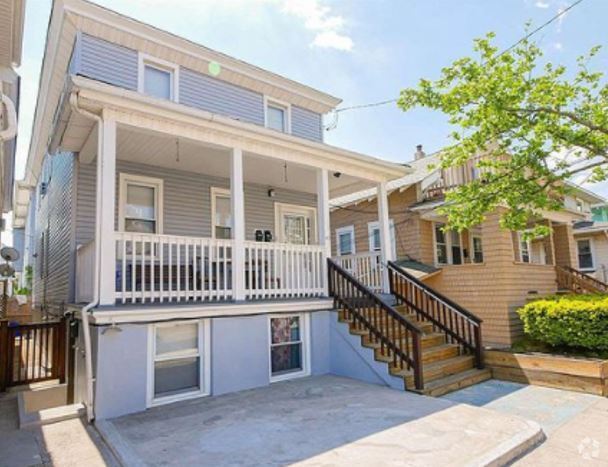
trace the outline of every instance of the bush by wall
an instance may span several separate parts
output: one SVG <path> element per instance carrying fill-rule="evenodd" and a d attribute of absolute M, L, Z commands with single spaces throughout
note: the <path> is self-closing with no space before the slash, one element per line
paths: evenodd
<path fill-rule="evenodd" d="M 565 295 L 545 298 L 529 303 L 519 310 L 518 313 L 524 324 L 524 330 L 530 337 L 554 346 L 577 347 L 594 350 L 608 350 L 608 295 Z"/>

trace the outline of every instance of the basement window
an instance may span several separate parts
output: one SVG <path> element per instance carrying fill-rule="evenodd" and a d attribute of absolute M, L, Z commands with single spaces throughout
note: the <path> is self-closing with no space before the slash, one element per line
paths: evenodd
<path fill-rule="evenodd" d="M 270 317 L 269 321 L 270 343 L 270 378 L 271 382 L 303 376 L 309 374 L 308 355 L 307 356 L 308 348 L 307 344 L 308 338 L 308 328 L 307 324 L 308 316 L 303 314 L 295 314 L 291 315 L 277 315 Z"/>

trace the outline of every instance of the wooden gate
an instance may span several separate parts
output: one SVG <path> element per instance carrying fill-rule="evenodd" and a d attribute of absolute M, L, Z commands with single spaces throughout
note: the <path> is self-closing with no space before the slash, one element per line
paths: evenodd
<path fill-rule="evenodd" d="M 63 318 L 61 321 L 9 325 L 8 321 L 0 321 L 0 391 L 4 391 L 8 387 L 49 380 L 58 379 L 61 383 L 65 382 L 66 332 L 66 322 Z"/>

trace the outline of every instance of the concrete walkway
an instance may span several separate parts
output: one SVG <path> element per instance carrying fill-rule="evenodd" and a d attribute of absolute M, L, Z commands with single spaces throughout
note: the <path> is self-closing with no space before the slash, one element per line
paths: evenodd
<path fill-rule="evenodd" d="M 522 418 L 445 400 L 435 399 L 333 376 L 320 376 L 273 384 L 269 387 L 209 398 L 188 401 L 151 409 L 145 412 L 98 423 L 98 429 L 109 439 L 125 465 L 161 465 L 165 466 L 192 465 L 346 465 L 350 466 L 389 465 L 435 466 L 484 465 L 507 462 L 539 441 L 543 436 L 539 426 Z"/>
<path fill-rule="evenodd" d="M 544 466 L 551 467 L 581 465 L 589 465 L 608 466 L 608 399 L 602 397 L 575 392 L 494 380 L 490 380 L 480 384 L 446 395 L 444 399 L 490 409 L 510 415 L 523 416 L 540 424 L 548 439 L 534 450 L 513 464 L 519 466 Z"/>
<path fill-rule="evenodd" d="M 17 398 L 15 393 L 9 393 L 0 396 L 0 467 L 23 467 L 49 465 L 60 467 L 81 466 L 93 467 L 102 466 L 118 466 L 115 462 L 96 431 L 80 419 L 74 419 L 52 424 L 29 430 L 18 430 L 18 419 Z"/>

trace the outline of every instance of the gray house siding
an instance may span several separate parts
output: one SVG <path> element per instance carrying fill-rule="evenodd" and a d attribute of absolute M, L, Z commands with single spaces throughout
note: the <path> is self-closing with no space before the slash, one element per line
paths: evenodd
<path fill-rule="evenodd" d="M 305 109 L 296 106 L 292 106 L 291 111 L 291 130 L 293 135 L 307 139 L 320 142 L 323 141 L 322 121 L 322 117 L 321 115 Z"/>
<path fill-rule="evenodd" d="M 262 94 L 180 66 L 179 75 L 179 100 L 181 104 L 236 119 L 245 122 L 264 126 L 264 99 Z M 79 34 L 74 49 L 69 69 L 70 73 L 83 76 L 134 91 L 138 89 L 138 51 L 85 34 Z M 323 141 L 322 124 L 322 115 L 296 106 L 292 106 L 291 124 L 293 135 L 318 142 Z"/>
<path fill-rule="evenodd" d="M 38 196 L 37 206 L 33 203 L 35 214 L 35 227 L 33 236 L 34 250 L 36 254 L 34 264 L 34 305 L 47 307 L 51 311 L 57 311 L 64 304 L 73 300 L 73 269 L 74 261 L 73 220 L 74 210 L 73 195 L 74 155 L 70 153 L 61 153 L 52 157 L 47 156 L 42 175 L 35 196 Z M 46 194 L 42 195 L 40 183 L 47 183 Z"/>
<path fill-rule="evenodd" d="M 119 160 L 117 163 L 115 228 L 118 229 L 119 174 L 123 173 L 158 178 L 163 180 L 163 234 L 202 237 L 211 237 L 211 187 L 230 188 L 228 179 L 189 172 L 162 168 Z M 245 196 L 245 218 L 246 238 L 253 241 L 255 229 L 275 231 L 275 202 L 308 206 L 316 206 L 316 195 L 276 188 L 274 197 L 268 197 L 268 186 L 247 183 L 244 188 Z M 93 239 L 95 218 L 95 195 L 96 163 L 87 164 L 78 164 L 78 182 L 76 218 L 76 244 L 83 244 Z"/>
<path fill-rule="evenodd" d="M 181 104 L 230 117 L 246 122 L 264 126 L 264 108 L 263 95 L 219 80 L 182 67 L 179 73 L 179 99 Z"/>

